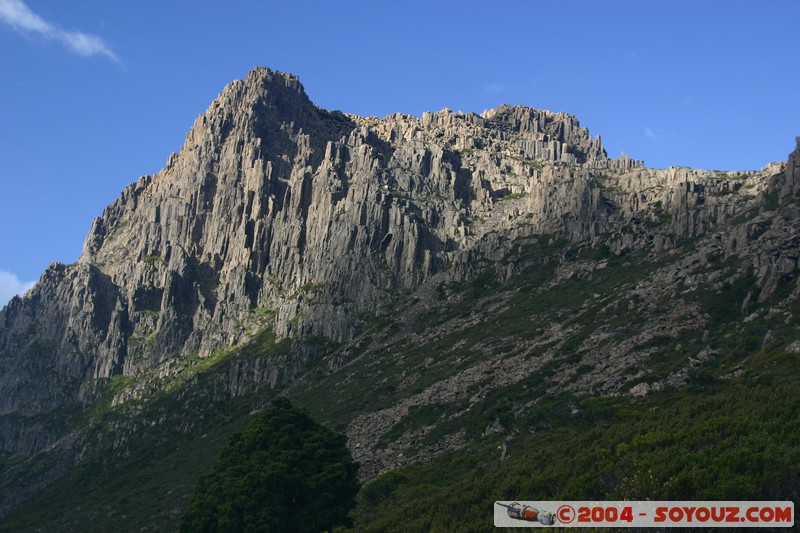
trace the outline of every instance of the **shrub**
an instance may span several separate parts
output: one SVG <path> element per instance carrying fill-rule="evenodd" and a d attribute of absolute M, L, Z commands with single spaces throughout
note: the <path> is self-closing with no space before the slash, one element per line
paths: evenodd
<path fill-rule="evenodd" d="M 191 503 L 181 518 L 180 531 L 192 532 L 243 531 L 286 531 L 315 533 L 339 526 L 350 526 L 348 514 L 354 505 L 359 486 L 356 478 L 357 468 L 345 446 L 345 437 L 316 424 L 303 410 L 294 408 L 286 398 L 280 398 L 273 401 L 258 418 L 243 433 L 235 435 L 216 460 L 210 473 L 200 479 Z"/>

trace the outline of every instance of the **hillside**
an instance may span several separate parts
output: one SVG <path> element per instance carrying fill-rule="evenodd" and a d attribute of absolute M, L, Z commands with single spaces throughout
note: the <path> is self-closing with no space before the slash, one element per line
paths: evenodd
<path fill-rule="evenodd" d="M 289 396 L 327 426 L 346 433 L 363 482 L 355 528 L 394 529 L 404 515 L 408 529 L 486 529 L 494 499 L 618 498 L 795 499 L 800 482 L 797 402 L 800 343 L 798 261 L 800 254 L 800 141 L 786 163 L 771 163 L 759 171 L 728 172 L 682 168 L 651 169 L 625 156 L 615 159 L 570 115 L 507 105 L 480 114 L 443 111 L 415 116 L 361 117 L 320 109 L 311 102 L 296 77 L 260 67 L 227 87 L 191 129 L 180 152 L 171 156 L 163 170 L 132 183 L 93 223 L 78 263 L 53 264 L 24 298 L 15 298 L 0 314 L 0 529 L 173 530 L 197 480 L 229 437 L 276 394 Z M 463 523 L 439 513 L 441 500 L 464 508 Z M 503 461 L 497 447 L 511 442 L 511 453 Z"/>

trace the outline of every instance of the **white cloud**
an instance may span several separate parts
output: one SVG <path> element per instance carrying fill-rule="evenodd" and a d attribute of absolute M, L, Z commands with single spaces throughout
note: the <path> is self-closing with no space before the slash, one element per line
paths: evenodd
<path fill-rule="evenodd" d="M 496 94 L 504 92 L 506 89 L 505 85 L 500 83 L 488 83 L 484 85 L 484 92 L 487 94 Z"/>
<path fill-rule="evenodd" d="M 116 62 L 121 62 L 119 58 L 102 38 L 98 36 L 77 31 L 68 31 L 55 24 L 44 19 L 34 12 L 21 0 L 0 0 L 0 20 L 12 28 L 22 33 L 35 34 L 60 42 L 73 52 L 79 55 L 87 57 L 94 56 L 103 56 Z"/>
<path fill-rule="evenodd" d="M 659 128 L 653 129 L 648 126 L 645 126 L 644 131 L 644 135 L 649 139 L 654 141 L 663 142 L 667 142 L 671 140 L 680 138 L 676 132 Z"/>
<path fill-rule="evenodd" d="M 22 295 L 35 284 L 35 281 L 24 282 L 19 280 L 15 274 L 4 271 L 0 271 L 0 308 L 4 307 L 15 295 Z"/>

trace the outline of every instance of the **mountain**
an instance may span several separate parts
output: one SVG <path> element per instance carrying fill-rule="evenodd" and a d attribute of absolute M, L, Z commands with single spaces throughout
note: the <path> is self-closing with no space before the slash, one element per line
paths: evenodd
<path fill-rule="evenodd" d="M 795 390 L 800 343 L 798 261 L 800 254 L 800 144 L 785 163 L 771 163 L 759 171 L 726 172 L 685 168 L 651 169 L 628 157 L 609 158 L 601 143 L 570 115 L 507 105 L 480 114 L 443 111 L 415 116 L 361 117 L 315 107 L 296 76 L 257 67 L 243 80 L 232 82 L 194 123 L 179 153 L 171 155 L 162 171 L 131 184 L 92 224 L 79 260 L 73 265 L 52 264 L 25 298 L 15 298 L 0 313 L 0 514 L 15 531 L 36 528 L 127 529 L 173 527 L 194 485 L 226 440 L 275 394 L 289 395 L 319 420 L 347 434 L 350 451 L 360 463 L 364 505 L 388 505 L 386 495 L 413 494 L 440 465 L 476 460 L 488 479 L 511 464 L 528 468 L 533 444 L 573 427 L 575 442 L 591 433 L 592 423 L 614 426 L 615 415 L 639 409 L 658 424 L 662 413 L 691 404 L 715 405 L 686 424 L 712 420 L 714 411 L 734 413 L 766 403 L 786 409 L 759 416 L 766 432 L 774 420 L 797 423 L 796 401 L 785 405 L 771 395 Z M 765 454 L 792 435 L 764 440 L 754 486 L 727 495 L 789 499 L 799 470 Z M 620 493 L 621 480 L 572 492 L 577 499 Z M 697 476 L 678 493 L 687 499 L 707 492 Z M 508 461 L 490 451 L 506 441 L 516 443 Z M 356 527 L 369 528 L 373 520 L 362 511 Z M 456 478 L 444 482 L 444 492 L 466 481 Z M 564 495 L 562 488 L 540 493 Z M 510 492 L 502 497 L 530 499 Z"/>

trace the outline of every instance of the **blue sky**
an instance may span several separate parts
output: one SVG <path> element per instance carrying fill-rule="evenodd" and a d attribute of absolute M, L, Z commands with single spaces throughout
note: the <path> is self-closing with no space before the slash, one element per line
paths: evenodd
<path fill-rule="evenodd" d="M 800 71 L 798 67 L 800 4 L 797 0 L 739 1 L 616 1 L 374 2 L 139 1 L 135 2 L 0 0 L 0 305 L 31 282 L 53 261 L 75 262 L 92 219 L 133 180 L 160 170 L 169 154 L 179 149 L 190 126 L 229 81 L 244 77 L 252 67 L 260 64 L 299 75 L 311 99 L 323 107 L 364 115 L 413 114 L 444 108 L 480 112 L 504 102 L 572 113 L 595 135 L 600 134 L 611 156 L 623 151 L 653 167 L 680 165 L 714 169 L 757 169 L 771 161 L 785 160 L 800 132 Z"/>

